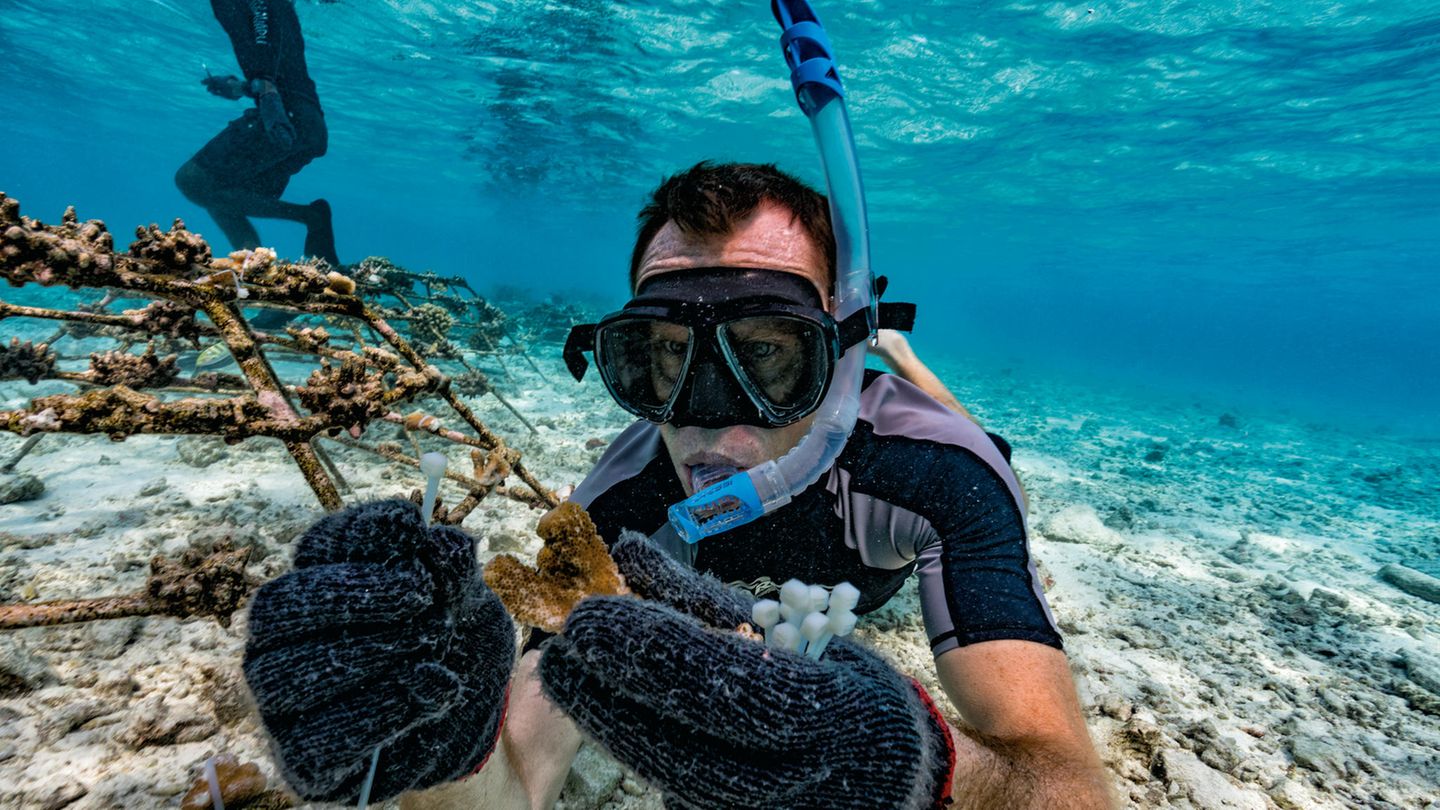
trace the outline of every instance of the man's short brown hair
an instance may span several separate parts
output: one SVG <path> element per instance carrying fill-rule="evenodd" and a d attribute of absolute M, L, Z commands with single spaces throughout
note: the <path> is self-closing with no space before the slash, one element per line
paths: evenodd
<path fill-rule="evenodd" d="M 703 161 L 666 179 L 654 190 L 648 203 L 638 214 L 637 236 L 630 264 L 630 283 L 633 291 L 643 255 L 658 232 L 671 220 L 683 233 L 702 236 L 724 236 L 734 231 L 738 223 L 751 215 L 765 201 L 788 209 L 805 232 L 822 251 L 826 261 L 826 288 L 832 287 L 836 270 L 836 249 L 828 202 L 824 195 L 772 164 L 720 163 Z"/>

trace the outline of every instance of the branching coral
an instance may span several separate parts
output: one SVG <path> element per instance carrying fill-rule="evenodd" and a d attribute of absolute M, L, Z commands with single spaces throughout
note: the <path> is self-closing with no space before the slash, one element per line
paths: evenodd
<path fill-rule="evenodd" d="M 200 235 L 187 230 L 183 221 L 177 218 L 169 231 L 162 231 L 153 223 L 147 227 L 136 227 L 136 241 L 129 246 L 128 252 L 132 256 L 159 265 L 154 269 L 180 274 L 188 273 L 194 265 L 205 265 L 211 260 L 211 249 Z"/>
<path fill-rule="evenodd" d="M 305 262 L 293 263 L 276 261 L 272 253 L 266 260 L 251 262 L 244 276 L 246 283 L 262 286 L 277 293 L 279 299 L 303 299 L 311 296 L 339 294 L 332 288 L 328 267 L 322 270 L 320 266 Z"/>
<path fill-rule="evenodd" d="M 337 368 L 327 360 L 311 374 L 307 384 L 298 388 L 296 392 L 303 406 L 313 414 L 323 415 L 333 429 L 346 428 L 355 436 L 373 419 L 383 417 L 388 410 L 384 373 L 370 371 L 365 363 L 356 356 L 346 360 Z"/>
<path fill-rule="evenodd" d="M 519 462 L 519 452 L 510 448 L 503 448 L 487 453 L 473 449 L 470 455 L 475 479 L 488 486 L 492 486 L 500 484 L 511 474 L 513 465 Z"/>
<path fill-rule="evenodd" d="M 165 402 L 157 396 L 136 391 L 122 385 L 73 395 L 55 395 L 34 399 L 26 410 L 0 411 L 0 428 L 16 432 L 45 431 L 106 434 L 117 441 L 131 435 L 151 433 L 170 434 L 201 433 L 239 438 L 257 435 L 293 435 L 299 425 L 274 419 L 270 411 L 252 395 L 220 399 L 193 399 Z M 50 416 L 41 423 L 35 420 L 46 413 Z"/>
<path fill-rule="evenodd" d="M 506 333 L 508 318 L 504 312 L 484 299 L 478 297 L 470 302 L 474 311 L 471 317 L 471 324 L 475 330 L 471 337 L 471 345 L 478 350 L 495 350 Z"/>
<path fill-rule="evenodd" d="M 500 597 L 506 608 L 517 621 L 554 633 L 559 633 L 570 611 L 579 600 L 590 595 L 612 595 L 626 592 L 618 570 L 588 514 L 574 502 L 565 502 L 546 514 L 537 525 L 536 532 L 545 541 L 532 570 L 511 555 L 501 555 L 486 565 L 483 575 L 485 582 Z"/>
<path fill-rule="evenodd" d="M 460 347 L 448 340 L 441 340 L 424 344 L 419 349 L 425 356 L 434 358 L 443 359 L 463 360 L 464 355 Z"/>
<path fill-rule="evenodd" d="M 483 395 L 491 390 L 489 379 L 483 373 L 476 371 L 470 371 L 451 378 L 451 388 L 461 395 L 475 397 Z"/>
<path fill-rule="evenodd" d="M 66 210 L 61 225 L 47 229 L 39 223 L 21 216 L 19 202 L 0 192 L 0 261 L 6 269 L 5 277 L 13 287 L 32 281 L 44 285 L 64 283 L 74 287 L 84 286 L 89 273 L 108 273 L 112 267 L 113 238 L 99 221 L 79 222 L 73 207 Z"/>
<path fill-rule="evenodd" d="M 318 353 L 329 346 L 330 334 L 324 327 L 302 328 L 287 328 L 287 332 L 296 343 L 296 347 L 302 351 Z"/>
<path fill-rule="evenodd" d="M 202 327 L 195 319 L 196 312 L 194 308 L 168 301 L 155 301 L 143 308 L 136 310 L 125 310 L 123 316 L 133 319 L 135 331 L 153 335 L 162 335 L 170 338 L 187 340 L 198 347 L 198 340 L 201 335 L 214 332 L 210 327 Z"/>
<path fill-rule="evenodd" d="M 405 293 L 411 289 L 412 283 L 408 274 L 397 266 L 386 257 L 372 256 L 363 260 L 357 265 L 353 276 L 360 285 L 381 292 L 395 291 Z"/>
<path fill-rule="evenodd" d="M 434 304 L 426 303 L 410 309 L 405 315 L 417 333 L 423 335 L 428 333 L 438 340 L 442 340 L 454 324 L 454 317 L 443 308 Z"/>
<path fill-rule="evenodd" d="M 11 379 L 24 379 L 31 384 L 35 384 L 41 379 L 51 375 L 55 371 L 56 354 L 49 350 L 48 344 L 42 343 L 37 345 L 32 342 L 20 343 L 19 338 L 13 338 L 8 346 L 0 345 L 0 380 Z"/>
<path fill-rule="evenodd" d="M 0 193 L 0 275 L 15 287 L 33 283 L 107 289 L 100 303 L 64 311 L 0 302 L 0 320 L 17 317 L 64 321 L 55 337 L 85 334 L 116 339 L 117 351 L 93 355 L 90 372 L 59 371 L 44 346 L 0 346 L 0 377 L 62 380 L 111 388 L 37 398 L 27 408 L 0 412 L 0 429 L 25 434 L 43 431 L 103 433 L 117 440 L 136 434 L 209 434 L 233 442 L 257 435 L 281 440 L 325 508 L 339 508 L 338 471 L 326 467 L 311 442 L 317 435 L 347 430 L 356 435 L 370 420 L 393 417 L 392 407 L 429 393 L 445 400 L 474 435 L 444 428 L 437 437 L 494 452 L 506 447 L 450 389 L 448 379 L 355 292 L 356 282 L 323 264 L 282 262 L 268 249 L 238 251 L 217 260 L 204 240 L 177 220 L 170 229 L 140 228 L 127 254 L 114 254 L 112 238 L 101 221 L 80 222 L 72 208 L 55 227 L 21 215 L 18 202 Z M 315 316 L 348 318 L 357 351 L 333 347 L 325 329 L 290 329 L 288 335 L 253 330 L 237 306 L 238 300 Z M 368 260 L 361 268 L 360 281 L 394 279 L 394 296 L 419 316 L 411 328 L 427 339 L 454 326 L 454 318 L 440 306 L 423 302 L 418 308 L 401 298 L 418 277 L 384 260 Z M 166 352 L 196 346 L 201 336 L 217 336 L 239 367 L 239 375 L 198 374 L 192 381 L 178 378 L 176 358 Z M 277 376 L 265 347 L 322 356 L 323 367 L 293 389 Z M 103 311 L 116 296 L 157 298 L 144 308 L 114 314 Z M 517 462 L 512 468 L 542 503 L 555 504 L 554 496 Z M 217 392 L 226 398 L 173 399 L 138 389 L 159 389 L 187 393 Z M 470 289 L 462 280 L 432 277 L 426 286 Z M 364 346 L 362 326 L 387 347 Z M 152 344 L 143 355 L 130 354 L 129 347 L 142 340 Z M 298 395 L 308 414 L 297 411 L 289 397 Z M 467 495 L 467 512 L 478 493 L 490 492 L 482 487 Z M 453 343 L 439 348 L 451 354 Z"/>
<path fill-rule="evenodd" d="M 462 318 L 467 314 L 470 309 L 470 301 L 462 298 L 456 295 L 446 293 L 444 294 L 432 294 L 431 301 L 437 304 L 445 309 L 454 316 Z"/>
<path fill-rule="evenodd" d="M 386 350 L 375 347 L 365 347 L 361 354 L 367 363 L 380 369 L 393 372 L 402 367 L 402 362 L 400 358 Z"/>
<path fill-rule="evenodd" d="M 156 355 L 153 344 L 141 356 L 119 351 L 110 351 L 91 355 L 91 369 L 90 376 L 93 382 L 100 385 L 123 385 L 133 388 L 162 387 L 170 384 L 178 375 L 177 356 L 172 354 L 162 358 Z"/>

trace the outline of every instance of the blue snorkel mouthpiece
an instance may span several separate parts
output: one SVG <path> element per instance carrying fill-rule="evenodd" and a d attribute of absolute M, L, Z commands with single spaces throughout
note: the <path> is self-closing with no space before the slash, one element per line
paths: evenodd
<path fill-rule="evenodd" d="M 862 309 L 868 310 L 869 333 L 873 340 L 877 318 L 864 197 L 842 86 L 828 39 L 809 3 L 804 0 L 772 0 L 772 12 L 782 28 L 781 44 L 799 106 L 810 121 L 825 173 L 837 250 L 835 316 L 838 321 Z M 799 444 L 785 456 L 731 476 L 669 508 L 670 525 L 689 544 L 752 521 L 782 507 L 829 469 L 844 447 L 857 419 L 866 352 L 863 346 L 851 346 L 839 359 L 829 391 L 816 411 L 812 427 Z"/>

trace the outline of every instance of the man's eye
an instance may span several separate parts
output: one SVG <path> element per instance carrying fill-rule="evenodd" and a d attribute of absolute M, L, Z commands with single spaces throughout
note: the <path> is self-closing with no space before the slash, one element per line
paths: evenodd
<path fill-rule="evenodd" d="M 675 356 L 684 356 L 687 350 L 688 344 L 685 342 L 670 340 L 659 340 L 655 345 L 657 349 L 663 353 Z"/>
<path fill-rule="evenodd" d="M 749 341 L 744 344 L 742 351 L 747 358 L 754 360 L 762 360 L 772 357 L 780 351 L 779 347 L 773 343 L 758 341 Z"/>

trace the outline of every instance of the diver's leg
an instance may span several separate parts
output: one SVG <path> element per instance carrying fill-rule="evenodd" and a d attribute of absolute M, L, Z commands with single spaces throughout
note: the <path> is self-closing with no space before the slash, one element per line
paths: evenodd
<path fill-rule="evenodd" d="M 261 245 L 259 234 L 252 223 L 242 214 L 228 208 L 216 207 L 207 207 L 206 211 L 217 224 L 235 250 L 253 250 Z"/>
<path fill-rule="evenodd" d="M 253 249 L 261 244 L 258 233 L 249 218 L 289 220 L 303 224 L 307 227 L 304 255 L 320 257 L 338 268 L 340 264 L 335 252 L 330 206 L 323 199 L 307 204 L 285 202 L 258 191 L 225 185 L 192 161 L 183 166 L 176 176 L 176 185 L 188 199 L 206 209 L 235 249 Z"/>
<path fill-rule="evenodd" d="M 312 205 L 284 202 L 280 198 L 292 176 L 311 160 L 310 152 L 278 149 L 266 136 L 254 110 L 248 110 L 207 143 L 176 172 L 175 185 L 190 201 L 207 209 L 236 248 L 253 248 L 261 243 L 250 218 L 279 219 L 303 223 L 309 230 L 318 222 L 328 228 L 328 205 L 321 211 Z"/>
<path fill-rule="evenodd" d="M 318 198 L 307 206 L 310 210 L 312 218 L 307 224 L 307 233 L 303 247 L 304 255 L 317 257 L 323 259 L 333 267 L 341 267 L 336 251 L 331 211 L 328 201 Z"/>
<path fill-rule="evenodd" d="M 243 212 L 243 217 L 286 220 L 300 223 L 306 226 L 306 236 L 302 254 L 323 259 L 337 269 L 340 265 L 335 248 L 330 206 L 323 198 L 308 204 L 286 202 L 266 193 L 245 188 L 235 188 L 219 191 L 216 196 L 228 211 Z M 228 236 L 230 232 L 222 222 L 221 226 Z"/>
<path fill-rule="evenodd" d="M 250 217 L 266 219 L 277 219 L 297 222 L 308 225 L 315 215 L 309 205 L 285 202 L 256 192 L 241 189 L 230 193 L 229 198 L 235 206 L 242 210 Z"/>
<path fill-rule="evenodd" d="M 177 172 L 175 178 L 176 187 L 190 201 L 204 208 L 225 235 L 233 249 L 252 249 L 260 245 L 258 232 L 245 216 L 243 208 L 235 204 L 223 181 L 216 177 L 192 159 L 183 165 Z"/>
<path fill-rule="evenodd" d="M 978 424 L 978 420 L 963 406 L 948 388 L 918 357 L 903 334 L 891 329 L 881 329 L 877 332 L 878 342 L 870 351 L 877 356 L 896 374 L 919 388 L 946 407 Z"/>

